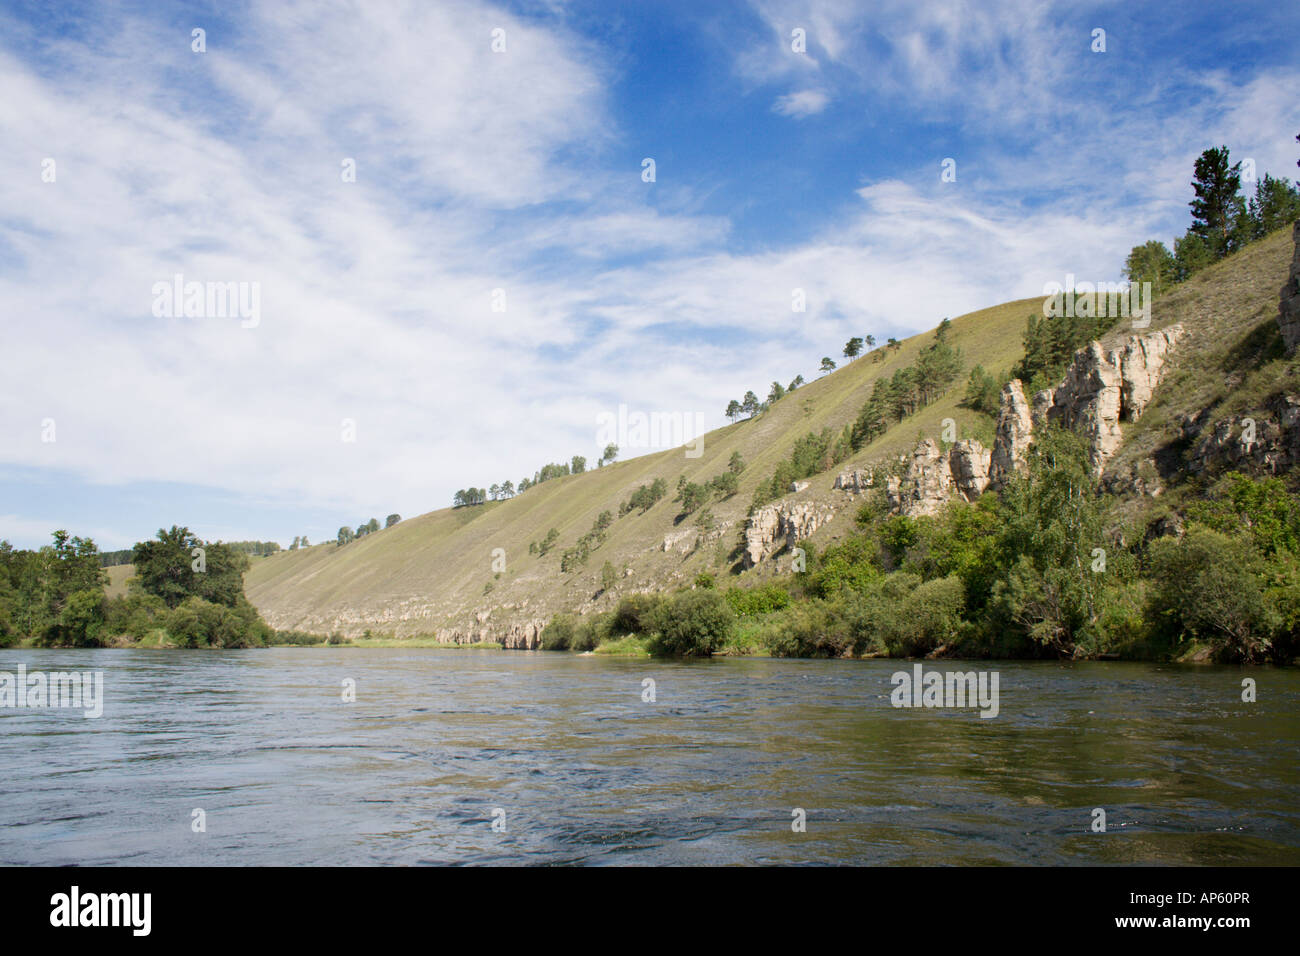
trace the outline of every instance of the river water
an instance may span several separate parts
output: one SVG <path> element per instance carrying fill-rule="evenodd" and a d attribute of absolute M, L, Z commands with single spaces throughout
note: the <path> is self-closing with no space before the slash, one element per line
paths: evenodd
<path fill-rule="evenodd" d="M 795 864 L 1296 864 L 1300 860 L 1300 673 L 1293 669 L 1237 669 L 1121 663 L 927 663 L 927 669 L 998 671 L 999 714 L 986 720 L 974 709 L 903 709 L 890 706 L 891 674 L 914 665 L 889 661 L 720 660 L 683 663 L 511 651 L 317 648 L 210 652 L 126 650 L 0 650 L 0 671 L 103 671 L 105 702 L 98 720 L 71 709 L 0 708 L 0 864 Z M 1241 702 L 1243 676 L 1257 680 L 1257 703 Z M 1106 832 L 1093 832 L 1095 808 L 1106 811 Z M 355 703 L 343 700 L 348 681 L 355 682 Z"/>

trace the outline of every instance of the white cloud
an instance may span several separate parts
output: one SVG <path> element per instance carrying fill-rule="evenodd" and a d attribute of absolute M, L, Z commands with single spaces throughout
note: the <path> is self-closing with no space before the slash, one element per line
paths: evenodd
<path fill-rule="evenodd" d="M 784 95 L 778 98 L 773 107 L 774 111 L 780 114 L 794 118 L 802 118 L 820 113 L 826 108 L 830 101 L 830 97 L 822 90 L 810 89 Z"/>
<path fill-rule="evenodd" d="M 100 482 L 177 481 L 359 514 L 418 513 L 448 501 L 455 488 L 530 475 L 541 463 L 595 450 L 596 413 L 618 407 L 705 413 L 718 425 L 727 399 L 811 373 L 828 343 L 867 333 L 903 336 L 969 310 L 1040 292 L 1047 280 L 1116 278 L 1125 252 L 1165 221 L 1203 136 L 1238 144 L 1267 171 L 1294 173 L 1295 73 L 1263 76 L 1236 90 L 1210 73 L 1203 98 L 1161 113 L 1161 127 L 1125 126 L 1113 155 L 1116 188 L 1099 189 L 1088 159 L 1047 140 L 1022 150 L 959 157 L 958 183 L 939 183 L 938 168 L 908 168 L 842 196 L 841 210 L 803 243 L 734 252 L 727 218 L 702 214 L 699 184 L 656 183 L 652 206 L 609 109 L 610 70 L 598 52 L 550 20 L 520 20 L 489 7 L 460 4 L 382 6 L 362 21 L 344 9 L 307 5 L 254 10 L 236 55 L 214 30 L 202 57 L 154 23 L 108 22 L 97 48 L 62 39 L 49 52 L 59 69 L 47 72 L 0 52 L 0 126 L 7 134 L 0 160 L 0 310 L 7 361 L 0 385 L 1 462 L 63 468 Z M 1003 128 L 1040 101 L 1017 97 L 1013 66 L 1050 83 L 1054 67 L 1031 52 L 970 72 L 1021 10 L 995 17 L 962 4 L 916 15 L 914 27 L 890 36 L 888 58 L 868 63 L 857 54 L 882 40 L 844 4 L 812 4 L 772 19 L 757 77 L 797 80 L 775 107 L 791 117 L 813 115 L 841 93 L 839 70 L 938 111 L 955 86 L 975 84 Z M 151 286 L 179 272 L 191 279 L 260 282 L 263 321 L 253 330 L 234 320 L 153 318 Z M 793 24 L 809 24 L 810 55 L 788 58 L 778 47 Z M 490 29 L 505 26 L 509 52 L 490 53 Z M 58 182 L 40 182 L 40 159 L 58 160 Z M 340 182 L 342 158 L 357 159 L 358 182 Z M 791 313 L 791 289 L 807 290 L 808 312 Z M 40 421 L 55 418 L 59 441 L 40 442 Z M 357 443 L 340 442 L 341 419 L 357 421 Z M 491 292 L 504 289 L 508 311 L 491 311 Z"/>

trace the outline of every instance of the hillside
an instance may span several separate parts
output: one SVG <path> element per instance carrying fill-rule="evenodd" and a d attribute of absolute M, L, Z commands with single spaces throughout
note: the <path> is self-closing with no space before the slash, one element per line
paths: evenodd
<path fill-rule="evenodd" d="M 427 513 L 339 547 L 334 542 L 279 553 L 254 563 L 246 578 L 247 596 L 274 627 L 357 635 L 366 631 L 404 636 L 443 632 L 446 639 L 492 638 L 545 621 L 556 611 L 609 608 L 621 595 L 681 585 L 702 571 L 725 572 L 737 561 L 733 555 L 756 485 L 769 477 L 800 436 L 829 427 L 837 432 L 856 418 L 877 379 L 912 363 L 933 337 L 930 331 L 905 340 L 887 356 L 883 347 L 805 385 L 774 404 L 765 414 L 707 433 L 698 458 L 687 458 L 684 449 L 662 451 L 539 484 L 510 500 Z M 673 523 L 679 508 L 666 498 L 644 514 L 634 512 L 615 520 L 604 543 L 578 572 L 560 573 L 560 553 L 588 531 L 602 510 L 614 512 L 640 486 L 661 477 L 673 490 L 680 475 L 700 483 L 722 472 L 737 450 L 747 463 L 736 495 L 709 505 L 716 523 L 713 531 L 699 531 L 692 516 L 680 525 Z M 1007 370 L 1019 356 L 1026 317 L 1042 307 L 1037 298 L 1010 302 L 953 319 L 948 340 L 962 352 L 966 370 L 978 363 L 998 373 Z M 965 371 L 956 387 L 938 401 L 898 424 L 838 468 L 901 454 L 914 443 L 918 432 L 935 433 L 944 417 L 954 418 L 962 435 L 992 431 L 989 418 L 959 407 Z M 844 508 L 847 496 L 831 488 L 834 475 L 820 475 L 795 499 Z M 529 554 L 529 542 L 540 541 L 552 526 L 560 531 L 557 547 L 542 558 Z M 609 560 L 621 577 L 615 587 L 601 595 L 600 569 Z M 490 568 L 494 548 L 504 548 L 506 571 L 497 579 Z"/>
<path fill-rule="evenodd" d="M 880 348 L 786 396 L 761 415 L 706 434 L 700 458 L 687 458 L 683 449 L 652 454 L 537 485 L 512 500 L 428 513 L 345 545 L 322 544 L 257 560 L 245 579 L 248 597 L 274 627 L 360 636 L 366 631 L 399 637 L 426 635 L 448 641 L 501 640 L 509 646 L 532 646 L 541 625 L 556 611 L 609 610 L 623 595 L 686 586 L 701 572 L 732 576 L 741 585 L 784 572 L 779 561 L 766 561 L 743 573 L 740 558 L 745 520 L 756 486 L 769 478 L 800 436 L 828 427 L 837 432 L 855 419 L 877 379 L 910 364 L 933 339 L 933 329 L 906 340 L 890 355 Z M 1124 428 L 1123 444 L 1107 467 L 1107 478 L 1124 499 L 1131 516 L 1141 517 L 1176 500 L 1187 483 L 1187 422 L 1255 409 L 1296 381 L 1294 361 L 1284 361 L 1274 319 L 1292 251 L 1290 230 L 1282 230 L 1199 274 L 1154 302 L 1151 331 L 1178 323 L 1185 331 L 1146 415 Z M 962 352 L 964 367 L 957 385 L 932 404 L 909 416 L 832 470 L 813 476 L 808 487 L 781 500 L 783 511 L 804 503 L 822 518 L 807 538 L 819 550 L 849 534 L 861 498 L 833 487 L 836 475 L 866 464 L 900 461 L 923 437 L 938 438 L 945 417 L 955 420 L 958 436 L 991 444 L 993 418 L 959 406 L 967 371 L 977 363 L 1000 376 L 1020 358 L 1026 317 L 1042 308 L 1038 298 L 1010 302 L 953 319 L 948 340 Z M 648 511 L 617 518 L 586 565 L 567 574 L 560 571 L 561 552 L 589 530 L 602 511 L 615 513 L 634 490 L 660 477 L 669 485 L 669 496 Z M 737 450 L 746 462 L 737 494 L 711 504 L 712 528 L 697 526 L 698 513 L 676 523 L 679 506 L 670 500 L 680 476 L 701 483 L 724 471 Z M 528 552 L 553 526 L 560 533 L 556 547 L 542 558 Z M 602 592 L 600 570 L 607 560 L 617 572 L 617 584 Z M 494 549 L 504 549 L 505 572 L 495 576 L 491 563 Z M 1125 321 L 1101 343 L 1109 347 L 1131 331 Z M 1131 478 L 1155 470 L 1144 485 Z"/>

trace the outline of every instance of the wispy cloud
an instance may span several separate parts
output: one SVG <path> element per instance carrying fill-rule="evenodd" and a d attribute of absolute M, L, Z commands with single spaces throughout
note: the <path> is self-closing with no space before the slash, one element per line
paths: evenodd
<path fill-rule="evenodd" d="M 561 8 L 528 17 L 465 0 L 441 4 L 255 6 L 209 26 L 207 53 L 191 53 L 189 29 L 205 17 L 110 11 L 61 33 L 11 18 L 0 23 L 0 129 L 0 306 L 7 362 L 0 384 L 0 462 L 106 483 L 175 482 L 297 508 L 336 509 L 346 520 L 439 507 L 459 487 L 531 475 L 540 463 L 594 450 L 597 415 L 620 404 L 703 412 L 717 424 L 728 398 L 812 371 L 818 357 L 853 334 L 905 335 L 967 310 L 1031 294 L 1064 274 L 1115 277 L 1128 247 L 1181 221 L 1191 160 L 1209 137 L 1255 157 L 1260 171 L 1294 172 L 1295 68 L 1193 72 L 1171 63 L 1156 83 L 1127 77 L 1124 60 L 1086 60 L 1087 20 L 1066 21 L 1031 6 L 803 4 L 754 6 L 750 32 L 713 48 L 720 80 L 694 100 L 655 105 L 648 78 Z M 706 169 L 692 151 L 720 125 L 712 95 L 741 111 L 737 124 L 766 125 L 862 162 L 825 177 L 798 158 L 768 158 L 753 137 Z M 151 287 L 180 273 L 188 280 L 259 283 L 262 317 L 255 329 L 230 319 L 154 317 Z M 721 195 L 778 195 L 802 178 L 815 180 L 824 204 L 788 239 L 789 217 L 747 222 Z M 0 518 L 0 537 L 25 537 L 50 514 L 36 503 Z M 217 517 L 175 515 L 206 534 L 236 534 L 240 515 L 226 507 Z M 658 182 L 643 181 L 639 162 L 649 152 L 662 159 Z M 956 158 L 957 182 L 941 183 L 939 161 Z M 826 112 L 833 102 L 835 123 L 784 123 Z M 806 29 L 807 53 L 789 50 L 793 28 Z M 808 312 L 791 312 L 792 289 L 805 290 Z M 43 159 L 56 161 L 57 181 L 41 181 Z M 506 53 L 491 52 L 494 29 L 505 30 Z M 44 420 L 56 422 L 57 441 L 42 441 Z M 343 161 L 355 160 L 356 182 L 342 180 Z M 879 125 L 840 129 L 854 115 Z"/>
<path fill-rule="evenodd" d="M 830 97 L 822 90 L 809 89 L 783 95 L 776 100 L 773 107 L 774 111 L 780 114 L 794 118 L 802 118 L 820 113 L 826 108 L 830 101 Z"/>

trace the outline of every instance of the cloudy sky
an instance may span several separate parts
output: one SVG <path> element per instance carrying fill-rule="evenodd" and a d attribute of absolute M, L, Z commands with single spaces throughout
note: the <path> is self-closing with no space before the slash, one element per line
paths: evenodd
<path fill-rule="evenodd" d="M 905 336 L 967 311 L 1040 292 L 1065 276 L 1114 281 L 1131 246 L 1185 230 L 1192 160 L 1204 147 L 1221 144 L 1273 175 L 1297 174 L 1300 6 L 1274 3 L 806 2 L 364 3 L 76 4 L 0 3 L 0 537 L 30 548 L 65 526 L 111 550 L 181 522 L 208 539 L 332 539 L 340 525 L 446 507 L 456 489 L 529 476 L 545 462 L 598 456 L 598 416 L 618 410 L 696 414 L 716 426 L 729 399 L 814 370 L 852 335 Z M 231 283 L 258 298 L 256 316 L 168 313 L 164 294 L 179 274 L 183 283 Z M 807 311 L 792 311 L 793 289 L 805 290 Z"/>

